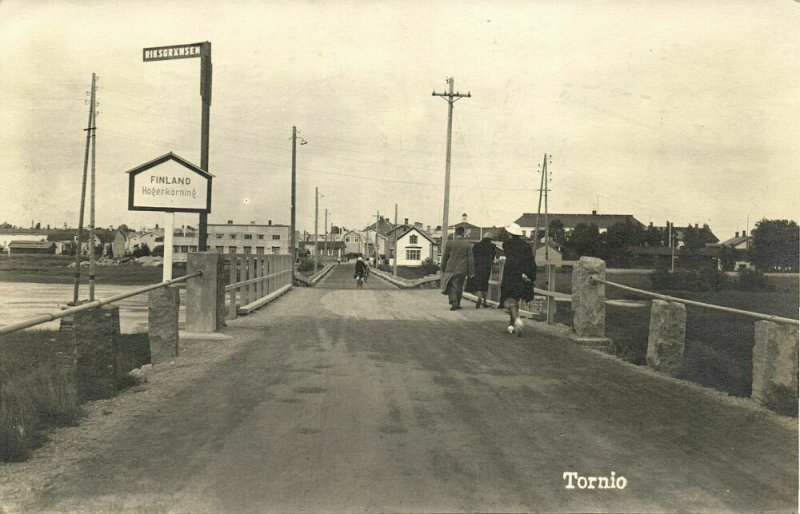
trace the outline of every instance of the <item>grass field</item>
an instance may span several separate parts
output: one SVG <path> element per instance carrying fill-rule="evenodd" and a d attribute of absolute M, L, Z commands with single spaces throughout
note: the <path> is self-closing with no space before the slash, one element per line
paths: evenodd
<path fill-rule="evenodd" d="M 83 414 L 73 378 L 63 367 L 70 349 L 59 332 L 27 330 L 0 337 L 0 461 L 20 461 L 28 457 L 31 451 L 46 441 L 47 431 L 54 427 L 76 424 Z M 146 334 L 133 334 L 120 336 L 118 361 L 138 367 L 149 361 L 149 345 Z M 131 385 L 130 381 L 120 380 L 117 385 L 121 388 Z"/>

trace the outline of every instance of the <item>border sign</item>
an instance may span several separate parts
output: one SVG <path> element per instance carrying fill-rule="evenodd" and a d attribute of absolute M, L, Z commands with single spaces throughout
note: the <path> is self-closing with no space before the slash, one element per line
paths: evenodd
<path fill-rule="evenodd" d="M 145 62 L 166 60 L 201 57 L 203 53 L 202 51 L 203 43 L 195 43 L 193 44 L 179 45 L 145 48 L 143 50 L 143 61 Z"/>
<path fill-rule="evenodd" d="M 210 213 L 213 175 L 171 152 L 126 172 L 129 176 L 129 195 L 128 210 L 139 211 Z"/>

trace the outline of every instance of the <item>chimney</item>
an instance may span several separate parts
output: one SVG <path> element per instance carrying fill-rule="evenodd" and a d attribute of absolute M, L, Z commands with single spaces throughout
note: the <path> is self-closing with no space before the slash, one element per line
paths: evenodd
<path fill-rule="evenodd" d="M 268 220 L 268 225 L 272 226 L 270 225 L 272 225 L 272 220 L 270 220 L 272 219 Z"/>
<path fill-rule="evenodd" d="M 233 223 L 233 220 L 227 220 L 227 224 L 230 225 L 234 224 Z"/>
<path fill-rule="evenodd" d="M 409 220 L 408 218 L 404 218 L 404 224 L 407 225 L 409 224 Z"/>
<path fill-rule="evenodd" d="M 253 221 L 252 219 L 250 222 L 251 225 L 254 225 L 255 223 L 254 219 Z"/>
<path fill-rule="evenodd" d="M 592 216 L 596 216 L 597 214 L 597 210 L 592 210 Z"/>
<path fill-rule="evenodd" d="M 746 234 L 746 230 L 743 230 L 742 233 L 742 237 L 744 237 L 748 234 Z"/>
<path fill-rule="evenodd" d="M 466 213 L 463 213 L 462 216 L 462 222 L 467 222 L 468 216 Z"/>
<path fill-rule="evenodd" d="M 739 232 L 737 232 L 739 231 L 735 232 L 735 237 L 738 238 L 739 236 Z"/>

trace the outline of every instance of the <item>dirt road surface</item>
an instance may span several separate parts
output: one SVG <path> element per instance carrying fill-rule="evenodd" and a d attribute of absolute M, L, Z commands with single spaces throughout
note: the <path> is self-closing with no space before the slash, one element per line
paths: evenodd
<path fill-rule="evenodd" d="M 261 311 L 229 324 L 230 341 L 188 342 L 176 363 L 155 368 L 148 382 L 116 398 L 91 405 L 89 418 L 79 427 L 63 429 L 28 463 L 2 465 L 0 489 L 7 509 L 24 511 L 251 512 L 419 512 L 423 511 L 578 512 L 797 511 L 797 421 L 771 413 L 750 403 L 651 373 L 530 329 L 521 339 L 505 333 L 505 314 L 491 309 L 448 311 L 447 299 L 436 290 L 398 290 L 373 276 L 364 290 L 355 290 L 350 267 L 342 264 L 315 288 L 296 288 Z M 625 478 L 625 489 L 569 489 L 563 473 Z"/>

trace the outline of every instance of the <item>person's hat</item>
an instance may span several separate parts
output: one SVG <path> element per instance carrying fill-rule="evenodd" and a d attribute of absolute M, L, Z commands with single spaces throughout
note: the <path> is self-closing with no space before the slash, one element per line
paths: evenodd
<path fill-rule="evenodd" d="M 505 227 L 506 232 L 512 235 L 521 236 L 523 235 L 522 229 L 519 225 L 515 223 L 511 223 L 511 224 Z"/>
<path fill-rule="evenodd" d="M 363 261 L 363 258 L 360 256 L 358 256 L 357 259 L 359 261 Z"/>
<path fill-rule="evenodd" d="M 484 232 L 483 235 L 482 239 L 487 239 L 491 240 L 494 239 L 494 234 L 491 232 Z"/>

